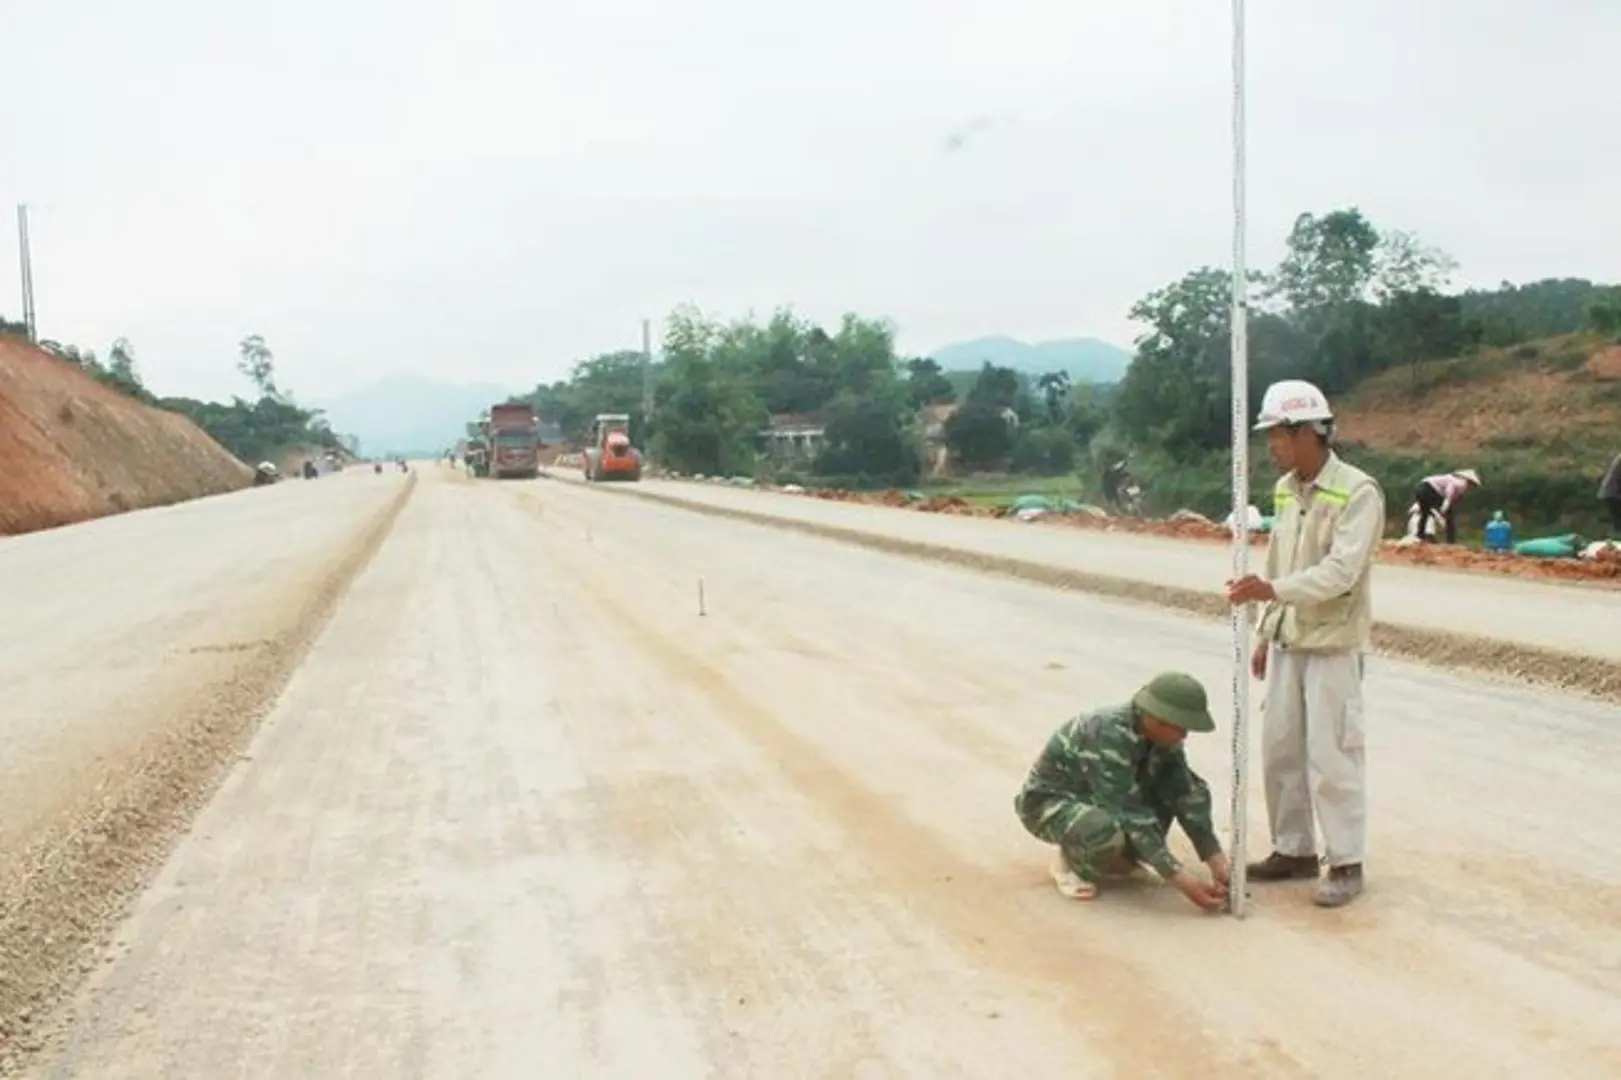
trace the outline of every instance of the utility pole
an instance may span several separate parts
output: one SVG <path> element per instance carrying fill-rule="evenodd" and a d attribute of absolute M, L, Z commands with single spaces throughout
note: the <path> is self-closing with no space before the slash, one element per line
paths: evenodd
<path fill-rule="evenodd" d="M 643 317 L 642 324 L 643 382 L 642 399 L 642 411 L 645 423 L 652 412 L 654 401 L 653 389 L 651 339 L 651 328 L 649 319 Z"/>
<path fill-rule="evenodd" d="M 23 321 L 26 328 L 27 339 L 32 344 L 37 344 L 38 339 L 33 290 L 27 208 L 26 204 L 19 204 L 17 209 L 20 253 Z"/>

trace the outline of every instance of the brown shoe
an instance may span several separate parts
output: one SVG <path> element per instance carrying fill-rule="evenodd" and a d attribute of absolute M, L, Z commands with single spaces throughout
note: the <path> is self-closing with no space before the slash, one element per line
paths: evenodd
<path fill-rule="evenodd" d="M 1319 860 L 1317 855 L 1288 856 L 1274 851 L 1263 860 L 1247 864 L 1246 873 L 1248 878 L 1260 882 L 1271 882 L 1317 878 L 1319 870 Z"/>

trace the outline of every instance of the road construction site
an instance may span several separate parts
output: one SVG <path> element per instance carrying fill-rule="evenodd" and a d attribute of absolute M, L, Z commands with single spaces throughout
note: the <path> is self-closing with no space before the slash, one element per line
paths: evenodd
<path fill-rule="evenodd" d="M 1247 919 L 1204 915 L 1145 873 L 1076 905 L 1050 887 L 1046 849 L 1020 829 L 1011 800 L 1049 731 L 1078 709 L 1121 700 L 1156 671 L 1181 667 L 1205 680 L 1224 730 L 1189 743 L 1227 827 L 1231 644 L 1214 599 L 1229 569 L 1220 546 L 919 514 L 676 482 L 476 481 L 449 467 L 420 465 L 415 475 L 348 472 L 20 537 L 0 544 L 0 580 L 9 604 L 0 672 L 11 705 L 0 718 L 0 1072 L 42 1077 L 1120 1077 L 1613 1076 L 1621 1074 L 1621 849 L 1613 841 L 1621 712 L 1602 679 L 1616 667 L 1621 592 L 1391 566 L 1378 569 L 1375 609 L 1395 650 L 1368 663 L 1371 841 L 1368 894 L 1343 911 L 1315 909 L 1308 883 L 1251 887 Z M 1248 845 L 1266 850 L 1256 738 Z M 1583 696 L 1510 678 L 1515 670 L 1593 691 Z"/>

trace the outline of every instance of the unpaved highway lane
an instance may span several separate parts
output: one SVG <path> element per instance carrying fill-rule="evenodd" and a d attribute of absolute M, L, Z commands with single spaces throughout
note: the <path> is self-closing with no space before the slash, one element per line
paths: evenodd
<path fill-rule="evenodd" d="M 56 530 L 0 539 L 0 593 L 7 616 L 0 620 L 0 689 L 5 701 L 0 730 L 0 851 L 17 849 L 37 825 L 83 793 L 87 763 L 117 760 L 165 719 L 159 702 L 216 676 L 221 663 L 264 646 L 294 616 L 310 585 L 328 571 L 400 490 L 398 479 L 368 475 L 260 489 L 91 521 Z"/>
<path fill-rule="evenodd" d="M 884 535 L 1099 574 L 1217 594 L 1230 572 L 1230 550 L 1222 544 L 909 511 L 694 482 L 649 479 L 631 489 L 651 496 L 678 499 Z M 1600 628 L 1621 626 L 1621 589 L 1595 584 L 1565 584 L 1388 564 L 1379 566 L 1374 616 L 1383 622 L 1424 630 L 1466 634 L 1621 661 L 1621 635 Z M 557 479 L 575 481 L 576 470 L 556 469 Z M 1265 549 L 1255 548 L 1251 566 L 1259 568 Z"/>
<path fill-rule="evenodd" d="M 398 478 L 346 477 L 309 484 L 284 484 L 0 540 L 0 701 L 0 1013 L 0 1073 L 15 1050 L 28 1047 L 49 1000 L 78 969 L 83 952 L 118 914 L 120 899 L 137 886 L 164 839 L 202 799 L 275 685 L 297 659 L 297 648 L 408 489 Z"/>
<path fill-rule="evenodd" d="M 1340 913 L 1311 908 L 1307 885 L 1257 892 L 1250 920 L 1205 917 L 1151 880 L 1122 885 L 1088 906 L 1062 901 L 1044 879 L 1045 850 L 1018 829 L 1010 800 L 1048 730 L 1081 705 L 1117 699 L 1159 668 L 1178 665 L 1225 686 L 1224 629 L 1200 620 L 999 580 L 562 485 L 450 481 L 427 473 L 384 548 L 354 586 L 241 764 L 153 884 L 38 1075 L 53 1077 L 919 1077 L 1616 1076 L 1621 1063 L 1621 863 L 1608 820 L 1621 786 L 1605 763 L 1621 750 L 1621 710 L 1467 682 L 1399 662 L 1372 662 L 1373 847 L 1370 894 Z M 1225 807 L 1225 735 L 1192 748 Z"/>

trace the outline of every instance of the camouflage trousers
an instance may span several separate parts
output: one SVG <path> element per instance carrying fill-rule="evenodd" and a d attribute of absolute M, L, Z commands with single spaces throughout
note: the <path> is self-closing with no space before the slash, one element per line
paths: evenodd
<path fill-rule="evenodd" d="M 1021 793 L 1015 798 L 1015 810 L 1025 829 L 1037 838 L 1057 846 L 1070 869 L 1084 881 L 1095 884 L 1110 865 L 1125 859 L 1140 863 L 1140 857 L 1113 816 L 1107 810 L 1075 798 L 1047 793 Z M 1172 813 L 1157 811 L 1161 834 L 1167 834 L 1174 819 Z"/>

